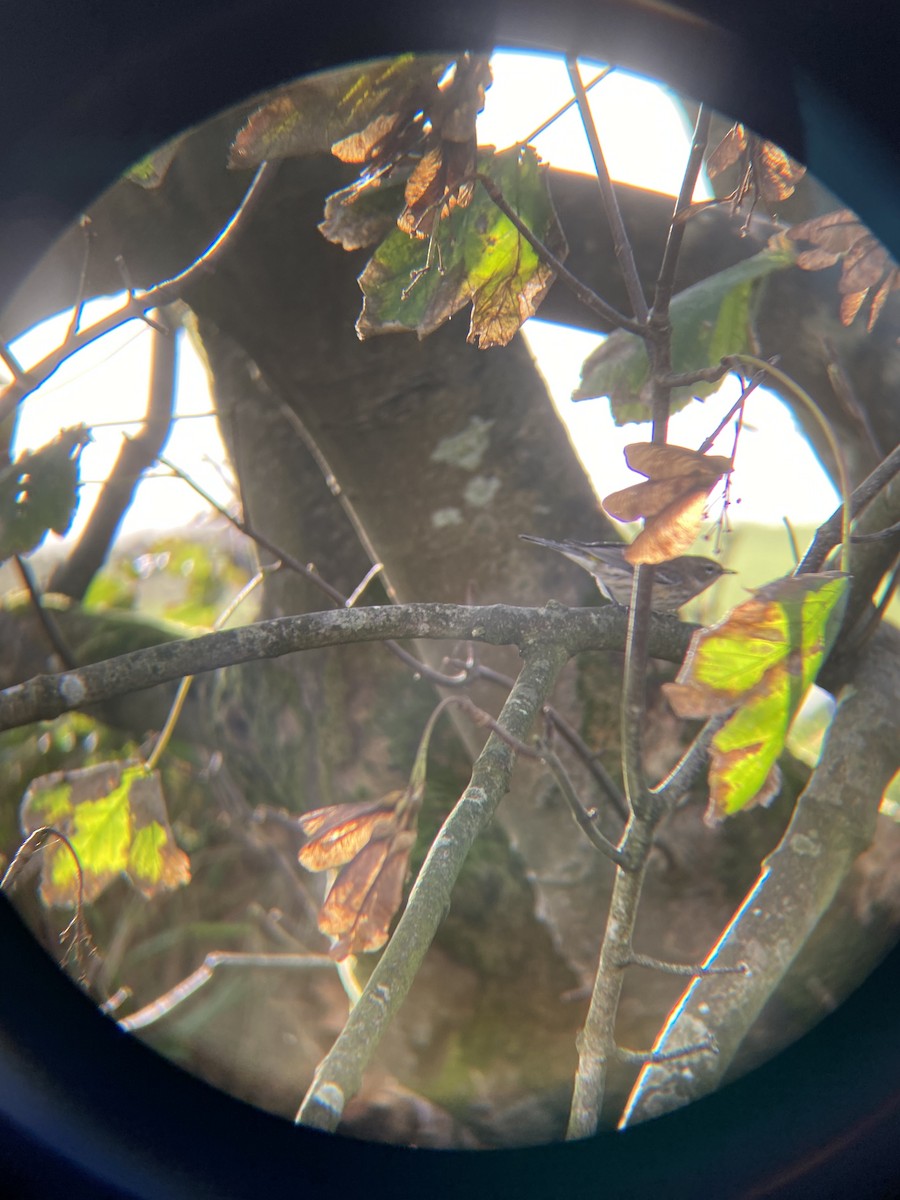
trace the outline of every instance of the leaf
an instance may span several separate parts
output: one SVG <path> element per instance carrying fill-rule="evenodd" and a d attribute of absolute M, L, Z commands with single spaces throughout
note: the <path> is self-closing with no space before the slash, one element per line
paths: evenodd
<path fill-rule="evenodd" d="M 842 325 L 849 327 L 871 294 L 867 328 L 870 332 L 879 317 L 890 292 L 900 289 L 900 269 L 883 246 L 851 210 L 841 209 L 797 224 L 788 231 L 788 237 L 795 241 L 809 241 L 817 248 L 800 252 L 797 257 L 797 265 L 806 270 L 820 270 L 841 262 L 842 270 L 838 288 L 841 298 L 839 312 Z"/>
<path fill-rule="evenodd" d="M 402 184 L 383 184 L 379 187 L 361 191 L 354 185 L 329 195 L 326 200 L 323 220 L 317 227 L 326 239 L 347 251 L 351 251 L 377 244 L 391 232 L 395 225 L 398 211 L 403 205 Z"/>
<path fill-rule="evenodd" d="M 473 306 L 468 340 L 484 348 L 508 343 L 527 318 L 533 315 L 553 281 L 553 272 L 542 264 L 529 244 L 479 187 L 466 208 L 457 205 L 435 228 L 432 244 L 395 230 L 380 245 L 358 281 L 365 297 L 356 329 L 362 339 L 384 332 L 414 331 L 423 339 L 470 302 Z M 494 181 L 523 221 L 560 259 L 566 255 L 565 243 L 547 188 L 545 174 L 533 149 L 512 148 L 498 154 L 490 150 L 479 152 L 478 167 Z"/>
<path fill-rule="evenodd" d="M 14 463 L 0 471 L 0 563 L 15 554 L 25 554 L 39 545 L 50 530 L 62 535 L 69 529 L 77 507 L 78 461 L 81 451 L 90 440 L 90 435 L 85 426 L 76 426 L 61 432 L 53 441 L 34 451 L 22 453 Z"/>
<path fill-rule="evenodd" d="M 339 961 L 352 954 L 377 951 L 386 943 L 391 923 L 401 905 L 403 887 L 408 869 L 409 855 L 416 838 L 415 831 L 404 831 L 389 840 L 375 840 L 366 845 L 353 860 L 339 872 L 319 913 L 318 924 L 321 931 L 333 939 L 330 955 Z"/>
<path fill-rule="evenodd" d="M 732 460 L 727 457 L 703 454 L 688 448 L 668 444 L 634 443 L 625 447 L 626 460 L 632 469 L 646 476 L 647 480 L 611 494 L 603 500 L 603 509 L 615 519 L 628 522 L 644 518 L 646 523 L 645 529 L 625 551 L 624 557 L 632 564 L 665 562 L 683 553 L 695 539 L 704 515 L 707 496 L 722 474 L 731 470 Z"/>
<path fill-rule="evenodd" d="M 729 130 L 719 144 L 710 154 L 706 164 L 709 177 L 712 181 L 735 164 L 739 165 L 741 176 L 732 194 L 735 210 L 739 207 L 748 195 L 753 194 L 753 206 L 760 200 L 769 208 L 793 195 L 797 185 L 806 173 L 806 167 L 794 160 L 775 144 L 754 134 L 738 123 Z"/>
<path fill-rule="evenodd" d="M 321 73 L 301 80 L 280 91 L 252 114 L 235 137 L 230 150 L 229 167 L 257 167 L 262 161 L 332 150 L 334 145 L 354 136 L 361 136 L 378 116 L 392 119 L 395 126 L 403 119 L 412 120 L 435 90 L 439 81 L 453 61 L 452 56 L 416 56 L 408 54 L 396 58 L 375 60 L 362 69 L 356 67 Z"/>
<path fill-rule="evenodd" d="M 672 374 L 683 374 L 714 365 L 726 354 L 755 353 L 752 318 L 760 281 L 769 274 L 794 264 L 794 254 L 785 241 L 774 239 L 765 250 L 677 294 L 672 301 Z M 643 339 L 620 329 L 609 336 L 582 364 L 580 385 L 571 396 L 574 402 L 608 395 L 616 424 L 650 420 L 652 405 L 647 391 L 650 380 L 649 362 Z M 702 399 L 718 390 L 719 382 L 700 382 L 672 390 L 672 413 L 680 410 L 695 397 Z"/>
<path fill-rule="evenodd" d="M 182 144 L 186 135 L 182 134 L 170 140 L 140 160 L 125 172 L 124 178 L 146 189 L 156 189 L 162 184 L 170 166 Z"/>
<path fill-rule="evenodd" d="M 662 685 L 670 704 L 679 717 L 699 719 L 733 713 L 712 738 L 710 751 L 709 798 L 706 819 L 710 825 L 753 805 L 768 803 L 777 792 L 777 763 L 792 721 L 810 684 L 814 681 L 838 634 L 849 591 L 849 576 L 837 571 L 783 578 L 755 591 L 753 598 L 736 608 L 716 626 L 696 632 L 675 683 Z"/>
<path fill-rule="evenodd" d="M 91 903 L 121 874 L 148 898 L 190 882 L 189 858 L 175 845 L 158 772 L 148 772 L 143 764 L 111 762 L 66 772 L 57 772 L 35 779 L 26 791 L 20 809 L 21 825 L 27 836 L 44 825 L 65 834 L 81 866 L 84 903 Z M 79 901 L 79 871 L 66 845 L 53 842 L 43 852 L 41 898 L 47 906 L 72 907 Z"/>
<path fill-rule="evenodd" d="M 319 929 L 333 940 L 331 955 L 340 961 L 352 954 L 379 950 L 387 941 L 391 923 L 402 902 L 402 891 L 408 868 L 409 855 L 414 843 L 424 784 L 415 781 L 405 789 L 394 791 L 375 801 L 323 807 L 300 816 L 299 826 L 309 839 L 297 855 L 302 866 L 311 871 L 339 869 L 317 917 Z"/>

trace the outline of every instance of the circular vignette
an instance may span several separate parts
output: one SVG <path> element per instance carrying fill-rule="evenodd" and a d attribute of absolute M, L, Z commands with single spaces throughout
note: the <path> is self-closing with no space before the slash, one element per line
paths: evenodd
<path fill-rule="evenodd" d="M 439 9 L 394 2 L 380 6 L 352 1 L 324 15 L 287 0 L 265 0 L 252 6 L 196 0 L 187 8 L 161 0 L 148 11 L 102 1 L 82 12 L 40 1 L 8 15 L 0 55 L 0 111 L 4 124 L 4 169 L 0 183 L 0 306 L 54 237 L 124 168 L 167 137 L 248 96 L 311 70 L 396 51 L 512 45 L 591 52 L 653 75 L 742 119 L 789 150 L 862 215 L 896 253 L 900 244 L 900 145 L 886 97 L 900 45 L 900 30 L 887 28 L 873 1 L 841 14 L 821 0 L 790 11 L 774 0 L 738 7 L 726 0 L 682 0 L 675 6 L 632 0 L 558 0 L 553 5 L 460 0 Z M 117 1029 L 52 965 L 3 899 L 0 903 L 0 951 L 9 967 L 0 1002 L 0 1151 L 9 1195 L 131 1196 L 304 1196 L 353 1188 L 370 1196 L 493 1194 L 497 1196 L 692 1195 L 703 1188 L 719 1196 L 883 1195 L 898 1178 L 893 1134 L 900 1100 L 900 1055 L 892 1000 L 900 984 L 900 953 L 896 952 L 837 1013 L 774 1061 L 690 1108 L 631 1131 L 564 1146 L 473 1155 L 419 1152 L 332 1139 L 259 1112 L 186 1075 Z"/>

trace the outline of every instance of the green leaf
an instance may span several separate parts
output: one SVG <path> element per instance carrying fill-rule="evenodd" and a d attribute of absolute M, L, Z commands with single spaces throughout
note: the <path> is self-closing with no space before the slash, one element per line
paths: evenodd
<path fill-rule="evenodd" d="M 27 836 L 42 827 L 51 827 L 66 836 L 70 846 L 58 841 L 49 842 L 43 852 L 41 898 L 47 906 L 72 907 L 81 899 L 90 904 L 121 874 L 148 898 L 189 881 L 189 860 L 174 842 L 158 773 L 148 772 L 142 763 L 107 763 L 68 772 L 58 772 L 33 780 L 22 800 L 21 825 Z"/>
<path fill-rule="evenodd" d="M 760 281 L 772 272 L 793 265 L 796 256 L 787 242 L 777 241 L 763 251 L 680 292 L 671 303 L 672 343 L 672 374 L 683 374 L 715 365 L 727 354 L 754 352 L 752 317 Z M 616 424 L 649 420 L 652 414 L 644 392 L 650 380 L 649 362 L 642 338 L 620 330 L 610 335 L 583 363 L 580 384 L 572 398 L 576 401 L 608 395 Z M 672 412 L 676 412 L 695 397 L 704 398 L 718 389 L 719 382 L 701 382 L 672 390 Z"/>
<path fill-rule="evenodd" d="M 471 302 L 472 310 L 468 340 L 484 348 L 508 343 L 527 318 L 533 315 L 553 281 L 553 272 L 541 263 L 533 249 L 478 185 L 467 207 L 457 205 L 435 228 L 434 239 L 417 239 L 395 229 L 380 245 L 358 281 L 365 297 L 356 328 L 361 339 L 384 332 L 413 331 L 422 339 Z M 532 148 L 513 148 L 497 154 L 489 150 L 479 152 L 479 170 L 491 178 L 523 221 L 561 259 L 567 251 L 538 158 Z"/>
<path fill-rule="evenodd" d="M 134 164 L 124 174 L 125 179 L 145 189 L 155 189 L 161 186 L 170 166 L 186 135 L 182 134 L 170 140 Z"/>
<path fill-rule="evenodd" d="M 838 634 L 849 591 L 849 577 L 837 571 L 784 578 L 755 591 L 753 598 L 736 608 L 716 626 L 696 632 L 676 682 L 662 686 L 676 714 L 687 719 L 732 714 L 712 739 L 710 754 L 710 796 L 706 819 L 710 824 L 754 804 L 767 803 L 778 790 L 777 762 L 794 717 L 807 690 L 814 681 Z"/>
<path fill-rule="evenodd" d="M 25 554 L 39 545 L 49 531 L 64 535 L 71 524 L 77 506 L 78 462 L 81 450 L 90 441 L 90 434 L 83 425 L 62 431 L 54 440 L 35 451 L 22 453 L 17 460 L 0 472 L 0 563 L 15 554 Z"/>

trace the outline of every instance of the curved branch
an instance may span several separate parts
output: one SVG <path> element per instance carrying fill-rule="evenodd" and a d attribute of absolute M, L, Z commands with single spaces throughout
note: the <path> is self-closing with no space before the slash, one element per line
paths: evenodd
<path fill-rule="evenodd" d="M 317 648 L 401 638 L 471 641 L 524 647 L 531 643 L 556 642 L 570 655 L 585 649 L 623 649 L 625 640 L 625 612 L 611 605 L 600 609 L 567 609 L 559 604 L 540 609 L 500 605 L 479 607 L 445 604 L 412 604 L 401 606 L 374 606 L 276 618 L 233 629 L 165 643 L 55 675 L 40 675 L 0 692 L 0 731 L 56 716 L 163 683 L 225 667 Z M 649 654 L 666 661 L 681 661 L 696 627 L 669 617 L 653 617 Z"/>

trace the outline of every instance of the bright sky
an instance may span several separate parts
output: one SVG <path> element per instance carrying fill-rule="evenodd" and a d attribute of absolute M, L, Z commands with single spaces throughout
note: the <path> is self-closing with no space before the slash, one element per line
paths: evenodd
<path fill-rule="evenodd" d="M 83 494 L 71 536 L 83 526 L 104 479 L 118 453 L 122 436 L 145 411 L 150 335 L 146 327 L 135 321 L 82 351 L 24 404 L 15 448 L 34 448 L 53 438 L 59 429 L 81 421 L 94 426 L 94 441 L 82 456 Z M 814 523 L 826 518 L 836 506 L 836 495 L 781 402 L 759 389 L 749 402 L 733 480 L 733 521 L 779 523 L 786 513 L 795 524 Z M 660 191 L 677 192 L 690 140 L 684 116 L 670 95 L 650 82 L 616 70 L 591 93 L 592 108 L 612 177 Z M 568 398 L 578 382 L 581 363 L 600 337 L 531 320 L 525 332 L 561 416 L 601 496 L 636 481 L 620 453 L 625 443 L 647 439 L 647 426 L 614 427 L 605 399 L 572 404 Z M 564 62 L 546 57 L 505 53 L 494 57 L 494 79 L 479 126 L 479 141 L 503 147 L 523 138 L 571 97 Z M 177 420 L 165 452 L 220 501 L 227 502 L 231 492 L 221 470 L 224 454 L 213 417 Z M 122 532 L 179 527 L 207 508 L 184 483 L 157 475 L 142 482 Z M 594 173 L 578 112 L 573 108 L 534 142 L 543 158 L 557 167 Z M 718 395 L 681 413 L 672 420 L 670 441 L 696 448 L 736 397 L 736 384 L 730 382 Z M 180 340 L 177 414 L 210 413 L 212 406 L 203 369 L 185 337 Z M 63 315 L 26 334 L 12 348 L 26 369 L 59 342 L 69 320 Z M 87 306 L 83 323 L 90 323 L 109 309 L 109 300 Z M 715 449 L 730 454 L 732 433 L 727 430 Z M 597 71 L 586 64 L 581 71 L 586 83 Z"/>

